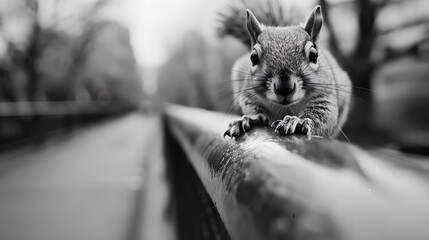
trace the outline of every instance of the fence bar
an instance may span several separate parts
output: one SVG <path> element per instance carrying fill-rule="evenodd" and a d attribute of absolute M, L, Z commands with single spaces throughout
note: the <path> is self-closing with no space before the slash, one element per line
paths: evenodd
<path fill-rule="evenodd" d="M 392 240 L 397 239 L 427 239 L 429 232 L 429 161 L 387 150 L 378 150 L 366 151 L 347 143 L 314 137 L 310 139 L 304 136 L 277 136 L 270 127 L 257 128 L 236 140 L 222 138 L 229 121 L 238 117 L 198 109 L 173 105 L 167 105 L 165 111 L 168 128 L 172 135 L 180 144 L 219 213 L 222 220 L 232 239 L 360 239 Z"/>

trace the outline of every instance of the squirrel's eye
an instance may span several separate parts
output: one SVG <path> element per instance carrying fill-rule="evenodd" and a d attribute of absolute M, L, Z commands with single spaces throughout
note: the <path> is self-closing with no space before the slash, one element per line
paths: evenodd
<path fill-rule="evenodd" d="M 254 49 L 251 54 L 250 58 L 252 63 L 252 65 L 257 65 L 259 62 L 259 57 L 257 51 Z"/>
<path fill-rule="evenodd" d="M 317 63 L 318 55 L 318 54 L 317 50 L 313 47 L 311 47 L 309 53 L 308 58 L 309 56 L 309 61 L 313 63 Z"/>

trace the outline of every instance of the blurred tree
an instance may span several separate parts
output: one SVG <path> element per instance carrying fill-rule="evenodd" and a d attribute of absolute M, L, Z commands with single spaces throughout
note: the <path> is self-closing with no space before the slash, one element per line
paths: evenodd
<path fill-rule="evenodd" d="M 2 89 L 2 100 L 9 101 L 28 101 L 53 100 L 57 101 L 74 100 L 78 94 L 76 86 L 85 87 L 94 86 L 98 84 L 80 84 L 83 75 L 82 71 L 88 71 L 88 64 L 95 55 L 103 55 L 106 50 L 113 51 L 116 47 L 125 50 L 118 54 L 123 57 L 107 59 L 95 58 L 100 62 L 90 64 L 89 68 L 97 69 L 89 71 L 94 75 L 85 76 L 85 81 L 108 82 L 117 81 L 118 85 L 128 85 L 137 92 L 128 104 L 139 104 L 140 90 L 135 61 L 129 39 L 129 33 L 124 27 L 110 23 L 106 24 L 99 13 L 114 0 L 96 0 L 84 1 L 62 0 L 18 0 L 14 1 L 0 0 L 0 40 L 4 40 L 8 50 L 5 54 L 0 51 L 0 73 Z M 101 97 L 90 99 L 129 100 L 131 94 L 123 92 L 114 94 L 122 94 L 122 97 L 114 95 L 111 90 L 112 84 L 105 84 L 101 89 L 80 89 L 86 93 L 99 92 Z M 99 38 L 110 37 L 104 33 L 108 31 L 120 34 L 107 44 L 97 46 L 96 42 L 100 42 Z M 111 68 L 120 72 L 122 68 L 132 72 L 111 78 L 112 74 L 95 73 L 95 71 L 108 72 Z M 105 65 L 110 60 L 110 68 L 96 67 Z M 116 27 L 107 27 L 115 25 Z"/>
<path fill-rule="evenodd" d="M 324 10 L 325 25 L 330 33 L 329 44 L 332 51 L 342 65 L 348 72 L 354 84 L 353 95 L 355 96 L 354 109 L 349 121 L 353 126 L 354 129 L 369 129 L 373 120 L 373 95 L 372 82 L 375 72 L 387 63 L 404 56 L 418 56 L 420 47 L 428 42 L 429 36 L 429 20 L 428 9 L 424 7 L 424 1 L 416 0 L 354 0 L 344 1 L 320 0 L 320 4 Z M 342 44 L 347 41 L 347 36 L 350 32 L 342 32 L 335 29 L 341 23 L 335 16 L 335 8 L 345 8 L 347 4 L 356 11 L 356 25 L 357 31 L 353 49 L 346 51 Z M 413 28 L 421 25 L 425 26 L 421 30 L 421 34 L 402 35 L 402 39 L 407 38 L 399 46 L 391 43 L 399 42 L 397 36 L 393 36 L 393 32 L 398 32 L 406 28 Z M 402 11 L 405 9 L 413 9 L 411 15 Z M 419 6 L 423 6 L 422 11 L 418 10 Z M 389 16 L 385 13 L 390 12 Z"/>
<path fill-rule="evenodd" d="M 74 94 L 84 91 L 88 91 L 91 100 L 106 102 L 121 102 L 135 105 L 139 103 L 142 96 L 142 92 L 141 81 L 139 80 L 138 69 L 131 45 L 128 30 L 115 22 L 104 21 L 93 24 L 94 36 L 91 40 L 91 43 L 86 51 L 85 64 L 80 67 L 80 71 L 77 71 L 76 79 L 74 82 Z M 77 95 L 73 97 L 79 99 Z"/>
<path fill-rule="evenodd" d="M 42 29 L 39 22 L 39 0 L 26 0 L 26 11 L 31 19 L 31 29 L 27 47 L 23 54 L 23 59 L 14 59 L 14 62 L 21 61 L 23 65 L 27 72 L 27 79 L 28 83 L 27 88 L 27 95 L 29 100 L 35 100 L 36 93 L 38 93 L 39 82 L 38 73 L 36 66 L 36 63 L 39 58 L 40 52 L 44 50 L 40 43 Z M 13 58 L 16 55 L 12 55 Z"/>

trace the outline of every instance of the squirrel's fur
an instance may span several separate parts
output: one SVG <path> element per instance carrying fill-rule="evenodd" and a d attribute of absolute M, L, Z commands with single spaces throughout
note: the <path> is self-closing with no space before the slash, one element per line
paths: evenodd
<path fill-rule="evenodd" d="M 235 138 L 248 130 L 254 125 L 267 124 L 272 120 L 276 131 L 282 134 L 301 133 L 309 135 L 317 135 L 325 137 L 333 137 L 339 132 L 347 117 L 350 103 L 351 85 L 348 75 L 343 71 L 330 53 L 319 45 L 318 40 L 323 21 L 320 6 L 315 7 L 303 26 L 297 24 L 307 19 L 298 19 L 300 10 L 292 7 L 283 5 L 280 0 L 241 0 L 231 6 L 229 12 L 222 14 L 220 34 L 234 37 L 251 47 L 251 52 L 238 59 L 232 69 L 232 85 L 234 93 L 234 99 L 241 109 L 243 116 L 241 120 L 231 123 L 225 134 Z"/>
<path fill-rule="evenodd" d="M 267 26 L 285 26 L 298 24 L 303 20 L 298 17 L 303 14 L 302 10 L 293 5 L 286 7 L 283 6 L 285 0 L 270 0 L 266 1 L 260 0 L 237 0 L 229 3 L 229 8 L 224 11 L 219 13 L 220 17 L 220 26 L 218 30 L 220 36 L 231 36 L 238 39 L 247 46 L 251 44 L 245 24 L 245 9 L 249 9 L 253 12 L 260 22 Z"/>

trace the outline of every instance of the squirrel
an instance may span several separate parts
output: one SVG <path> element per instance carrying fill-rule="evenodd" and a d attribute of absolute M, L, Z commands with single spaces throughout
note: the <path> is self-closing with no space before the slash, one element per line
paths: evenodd
<path fill-rule="evenodd" d="M 319 45 L 318 41 L 323 22 L 321 8 L 318 4 L 312 11 L 304 24 L 296 25 L 288 25 L 287 15 L 280 11 L 284 7 L 277 1 L 264 0 L 259 2 L 260 6 L 256 6 L 258 1 L 253 1 L 255 13 L 259 12 L 263 22 L 261 23 L 251 10 L 238 5 L 233 6 L 229 14 L 222 14 L 220 31 L 222 35 L 228 35 L 236 38 L 250 46 L 250 52 L 236 60 L 231 74 L 232 86 L 234 94 L 233 99 L 243 114 L 240 120 L 232 121 L 224 135 L 235 139 L 257 125 L 271 125 L 278 134 L 304 134 L 309 136 L 316 135 L 327 138 L 335 137 L 341 129 L 345 122 L 349 111 L 351 90 L 351 82 L 347 74 L 339 65 L 329 51 Z M 242 0 L 245 6 L 246 0 Z"/>

